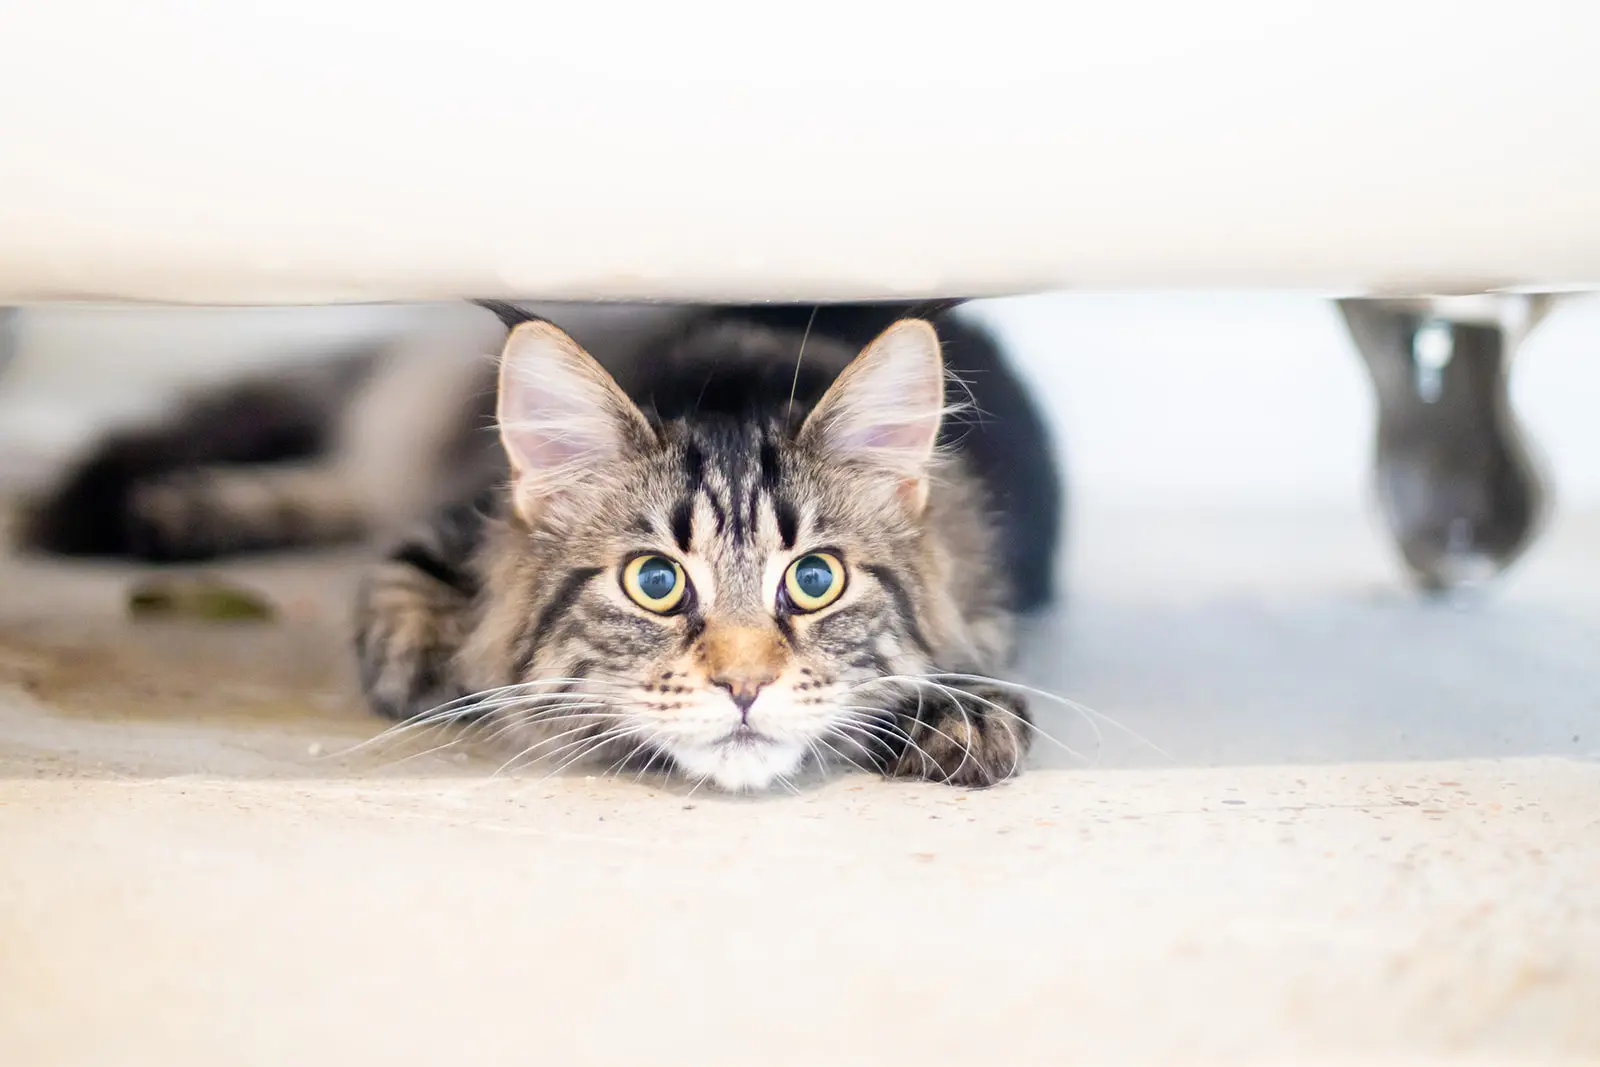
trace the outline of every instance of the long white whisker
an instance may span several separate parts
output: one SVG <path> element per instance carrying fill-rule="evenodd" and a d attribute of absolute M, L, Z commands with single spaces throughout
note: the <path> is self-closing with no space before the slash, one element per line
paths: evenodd
<path fill-rule="evenodd" d="M 565 704 L 560 709 L 568 714 L 552 715 L 540 714 L 523 718 L 510 713 L 497 718 L 494 730 L 485 737 L 473 739 L 484 745 L 492 745 L 506 735 L 521 729 L 540 728 L 576 720 L 596 721 L 604 717 L 594 713 L 591 709 L 607 708 L 619 706 L 608 702 Z"/>
<path fill-rule="evenodd" d="M 1131 728 L 1104 713 L 1069 698 L 1020 683 L 978 675 L 950 673 L 939 673 L 928 677 L 943 678 L 958 681 L 981 682 L 1004 687 L 1056 702 L 1083 715 L 1087 719 L 1098 719 L 1129 736 L 1169 761 L 1178 762 L 1172 755 Z"/>
<path fill-rule="evenodd" d="M 592 681 L 588 679 L 552 678 L 498 687 L 462 696 L 419 713 L 388 727 L 376 735 L 329 756 L 349 756 L 375 743 L 386 742 L 423 727 L 453 724 L 475 718 L 485 711 L 526 699 L 571 697 L 584 698 L 586 694 L 573 691 L 559 694 L 528 692 L 532 687 L 543 685 L 568 685 Z"/>
<path fill-rule="evenodd" d="M 538 741 L 522 749 L 499 766 L 489 777 L 493 778 L 525 759 L 540 748 L 560 739 L 589 730 L 600 719 L 595 719 Z M 546 755 L 551 756 L 563 749 L 559 748 Z M 578 740 L 586 740 L 587 736 Z"/>
<path fill-rule="evenodd" d="M 578 750 L 540 780 L 543 781 L 558 774 L 612 742 L 625 739 L 643 733 L 646 728 L 639 726 L 624 728 L 614 728 L 603 730 L 597 735 L 588 739 L 581 739 L 573 744 Z M 591 742 L 585 747 L 580 747 L 585 740 Z M 553 753 L 549 758 L 556 758 Z"/>
<path fill-rule="evenodd" d="M 1097 756 L 1092 760 L 1038 725 L 1021 716 L 1014 710 L 975 693 L 946 685 L 934 679 L 941 676 L 889 675 L 861 683 L 855 688 L 862 688 L 877 683 L 897 683 L 902 682 L 934 687 L 957 701 L 962 698 L 973 700 L 1015 721 L 1087 765 L 1098 764 L 1098 752 L 1103 746 L 1103 738 L 1095 721 L 1085 715 L 1084 719 L 1095 734 L 1097 742 Z M 972 675 L 960 676 L 966 680 L 1004 684 L 998 680 Z"/>
<path fill-rule="evenodd" d="M 792 383 L 785 416 L 785 422 L 791 421 L 793 406 L 797 390 L 802 360 L 807 341 L 819 309 L 821 305 L 814 305 L 801 339 L 796 361 Z"/>
<path fill-rule="evenodd" d="M 488 745 L 509 731 L 535 720 L 541 725 L 549 725 L 580 718 L 593 720 L 596 716 L 586 713 L 543 716 L 520 720 L 510 717 L 510 721 L 492 721 L 484 723 L 472 723 L 457 736 L 443 743 L 405 756 L 393 761 L 394 766 L 427 756 L 464 743 Z M 613 706 L 610 702 L 566 703 L 560 705 L 560 710 L 571 713 L 588 708 L 603 708 Z M 472 729 L 485 729 L 495 727 L 487 737 L 473 736 Z"/>
<path fill-rule="evenodd" d="M 887 746 L 897 746 L 904 743 L 917 753 L 922 762 L 923 772 L 930 766 L 936 767 L 938 762 L 908 733 L 890 720 L 883 718 L 883 709 L 851 705 L 839 705 L 839 710 L 858 713 L 863 712 L 872 713 L 870 718 L 863 718 L 858 715 L 840 716 L 848 727 L 868 731 L 884 740 Z M 892 755 L 892 748 L 888 754 Z"/>
<path fill-rule="evenodd" d="M 854 759 L 837 749 L 829 742 L 825 736 L 819 736 L 814 740 L 819 744 L 825 747 L 836 757 L 844 761 L 857 770 L 866 773 L 875 773 L 868 768 L 864 767 Z M 850 740 L 844 735 L 834 731 L 842 740 Z M 819 762 L 823 759 L 818 752 Z"/>

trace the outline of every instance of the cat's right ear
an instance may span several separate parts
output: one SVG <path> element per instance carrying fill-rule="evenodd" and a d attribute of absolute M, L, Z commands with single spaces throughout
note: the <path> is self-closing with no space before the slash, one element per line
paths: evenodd
<path fill-rule="evenodd" d="M 514 509 L 530 523 L 550 498 L 580 483 L 600 469 L 645 450 L 655 442 L 655 434 L 648 421 L 607 372 L 569 336 L 548 322 L 536 321 L 516 326 L 505 343 L 500 367 L 497 419 L 502 442 L 510 463 Z"/>

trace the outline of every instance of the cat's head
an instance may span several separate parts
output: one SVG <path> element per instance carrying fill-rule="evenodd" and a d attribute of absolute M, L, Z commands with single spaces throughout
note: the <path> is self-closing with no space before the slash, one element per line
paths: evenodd
<path fill-rule="evenodd" d="M 513 330 L 502 357 L 499 427 L 510 462 L 513 520 L 506 528 L 488 606 L 517 661 L 515 681 L 567 678 L 582 699 L 558 726 L 609 758 L 664 755 L 684 774 L 734 790 L 762 789 L 796 771 L 808 757 L 856 757 L 888 734 L 881 695 L 858 691 L 870 679 L 931 668 L 929 629 L 953 611 L 943 587 L 947 565 L 923 535 L 945 394 L 939 340 L 927 322 L 905 319 L 862 350 L 803 419 L 779 409 L 745 420 L 719 416 L 656 421 L 646 416 L 575 341 L 548 323 L 530 322 Z"/>

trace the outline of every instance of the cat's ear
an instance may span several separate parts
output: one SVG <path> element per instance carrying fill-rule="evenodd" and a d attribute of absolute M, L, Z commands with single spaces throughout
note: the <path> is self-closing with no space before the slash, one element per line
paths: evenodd
<path fill-rule="evenodd" d="M 656 438 L 648 421 L 607 372 L 569 336 L 546 321 L 533 321 L 515 327 L 505 343 L 500 367 L 497 419 L 502 442 L 510 463 L 514 507 L 529 522 L 549 498 L 581 482 L 604 467 L 648 449 Z"/>
<path fill-rule="evenodd" d="M 824 395 L 800 430 L 800 443 L 838 460 L 875 467 L 898 481 L 902 498 L 913 512 L 920 512 L 926 502 L 928 472 L 945 406 L 943 365 L 939 339 L 932 326 L 924 320 L 904 319 L 888 327 L 851 362 Z"/>

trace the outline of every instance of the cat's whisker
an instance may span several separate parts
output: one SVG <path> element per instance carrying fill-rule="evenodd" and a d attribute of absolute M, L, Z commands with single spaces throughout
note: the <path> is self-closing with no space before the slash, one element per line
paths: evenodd
<path fill-rule="evenodd" d="M 826 741 L 822 737 L 806 738 L 805 743 L 808 758 L 818 774 L 825 774 L 830 768 L 830 763 L 819 744 L 826 745 Z M 831 746 L 826 746 L 837 758 L 846 759 Z M 859 770 L 859 766 L 852 761 L 848 761 Z M 803 762 L 802 767 L 807 765 Z"/>
<path fill-rule="evenodd" d="M 850 715 L 843 716 L 845 727 L 869 731 L 876 737 L 882 738 L 887 751 L 885 773 L 892 768 L 892 756 L 894 747 L 904 744 L 917 754 L 922 761 L 923 771 L 938 764 L 932 757 L 916 740 L 896 724 L 882 717 L 883 709 L 849 705 L 839 705 L 840 710 L 858 713 L 864 712 L 872 714 L 869 719 Z"/>
<path fill-rule="evenodd" d="M 489 777 L 494 778 L 526 759 L 540 748 L 559 740 L 588 730 L 594 725 L 591 721 L 540 740 L 523 748 L 500 765 Z M 546 759 L 564 750 L 567 746 L 561 746 L 546 755 Z M 587 734 L 573 743 L 580 743 L 592 736 Z"/>
<path fill-rule="evenodd" d="M 432 755 L 460 745 L 489 746 L 509 728 L 495 720 L 466 722 L 449 740 L 397 758 L 384 764 L 391 767 Z M 420 735 L 405 737 L 403 742 L 409 744 L 424 744 L 423 738 L 440 731 L 448 730 L 452 724 L 446 722 L 437 724 Z M 479 735 L 491 727 L 496 727 L 487 737 Z M 396 744 L 402 743 L 402 738 L 393 738 Z M 567 716 L 574 719 L 579 716 Z M 605 705 L 592 705 L 598 707 Z"/>
<path fill-rule="evenodd" d="M 650 743 L 649 738 L 639 742 L 625 754 L 600 772 L 602 776 L 608 776 L 624 768 L 626 764 L 644 750 Z"/>
<path fill-rule="evenodd" d="M 1104 736 L 1096 719 L 1089 713 L 1093 710 L 1063 698 L 1056 698 L 1077 712 L 1094 735 L 1095 743 L 1095 756 L 1091 760 L 1035 723 L 1018 716 L 1015 711 L 972 693 L 973 698 L 981 701 L 997 711 L 1022 720 L 1024 724 L 1038 735 L 1050 741 L 1067 753 L 1093 767 L 1099 766 L 1105 747 Z M 972 680 L 1012 689 L 1016 684 L 979 675 L 955 676 L 957 681 Z"/>
<path fill-rule="evenodd" d="M 491 717 L 485 717 L 484 713 L 474 714 L 473 718 L 441 719 L 428 725 L 423 734 L 411 737 L 411 732 L 423 724 L 417 724 L 404 728 L 391 728 L 362 743 L 347 750 L 343 754 L 347 755 L 378 743 L 391 744 L 404 740 L 415 741 L 433 731 L 460 724 L 465 727 L 461 736 L 431 751 L 436 751 L 462 741 L 472 740 L 471 731 L 494 728 L 489 739 L 498 738 L 509 728 L 530 722 L 553 723 L 572 716 L 552 714 L 556 712 L 569 712 L 584 708 L 598 708 L 614 706 L 611 701 L 583 701 L 580 694 L 563 694 L 563 699 L 535 715 L 518 718 L 507 714 L 503 711 L 536 698 L 503 699 L 489 705 L 489 712 L 499 712 Z"/>
<path fill-rule="evenodd" d="M 584 733 L 533 759 L 526 758 L 534 749 L 527 749 L 517 755 L 508 765 L 508 769 L 516 770 L 540 762 L 557 762 L 562 760 L 569 754 L 575 752 L 584 752 L 597 742 L 604 743 L 604 729 L 599 736 L 593 733 Z M 564 765 L 555 767 L 536 780 L 541 783 L 548 780 L 562 769 Z M 555 740 L 581 731 L 574 729 L 549 740 Z"/>
<path fill-rule="evenodd" d="M 599 734 L 573 742 L 567 747 L 577 751 L 539 780 L 544 781 L 562 772 L 610 743 L 643 733 L 647 728 L 640 726 L 631 727 L 615 727 L 603 729 Z M 557 753 L 551 753 L 544 758 L 557 759 Z"/>
<path fill-rule="evenodd" d="M 910 675 L 888 675 L 859 684 L 856 688 L 862 688 L 879 683 L 906 683 L 930 687 L 942 692 L 960 706 L 961 700 L 970 699 L 995 712 L 1019 723 L 1026 729 L 1050 742 L 1074 758 L 1090 766 L 1097 765 L 1100 751 L 1103 746 L 1103 737 L 1096 722 L 1088 716 L 1084 716 L 1086 722 L 1095 734 L 1097 743 L 1097 756 L 1093 759 L 1078 751 L 1035 723 L 1020 715 L 1014 710 L 975 693 L 945 685 L 935 679 L 939 677 L 952 677 L 958 680 L 978 681 L 1003 686 L 1007 684 L 999 680 L 976 675 L 932 675 L 928 676 Z"/>
<path fill-rule="evenodd" d="M 540 748 L 575 734 L 583 735 L 538 757 L 541 760 L 555 760 L 575 747 L 584 745 L 591 741 L 626 736 L 635 730 L 624 729 L 608 716 L 591 712 L 583 715 L 565 716 L 566 719 L 585 719 L 580 725 L 545 738 L 524 748 L 499 767 L 494 774 L 499 774 L 520 764 L 536 762 L 527 758 Z M 601 729 L 596 733 L 583 733 L 598 725 Z"/>
<path fill-rule="evenodd" d="M 589 695 L 575 692 L 553 693 L 525 692 L 537 686 L 574 684 L 589 681 L 581 678 L 549 678 L 488 689 L 464 695 L 421 712 L 389 727 L 374 736 L 331 755 L 338 756 L 352 755 L 371 745 L 387 742 L 418 729 L 470 721 L 485 713 L 521 700 L 549 697 L 557 700 L 563 696 L 584 697 Z M 600 693 L 589 698 L 598 698 Z"/>
<path fill-rule="evenodd" d="M 868 768 L 863 766 L 851 757 L 835 748 L 825 737 L 819 737 L 814 740 L 824 747 L 837 758 L 842 760 L 857 770 L 866 773 L 874 773 Z M 843 734 L 835 732 L 843 740 L 849 741 Z M 817 753 L 820 762 L 822 759 L 821 752 Z"/>
<path fill-rule="evenodd" d="M 969 736 L 974 733 L 970 716 L 962 703 L 962 699 L 971 699 L 987 706 L 1004 717 L 998 720 L 1005 728 L 1013 743 L 1013 762 L 1005 777 L 1015 776 L 1021 765 L 1022 747 L 1018 742 L 1018 736 L 1010 722 L 1015 721 L 1033 729 L 1078 758 L 1083 758 L 1059 740 L 1049 735 L 1012 710 L 980 696 L 914 676 L 885 676 L 871 681 L 880 682 L 916 681 L 919 686 L 926 685 L 944 693 L 951 699 L 960 713 Z M 965 767 L 972 754 L 971 744 L 961 744 L 921 717 L 922 702 L 919 695 L 917 720 L 922 726 L 945 738 L 962 751 L 962 761 L 944 777 L 949 782 Z M 930 757 L 919 747 L 919 753 L 925 761 Z M 863 688 L 873 682 L 866 682 L 852 688 Z"/>
<path fill-rule="evenodd" d="M 476 739 L 480 744 L 491 745 L 507 735 L 535 724 L 539 727 L 547 727 L 574 720 L 597 721 L 606 717 L 588 709 L 607 708 L 614 706 L 608 703 L 589 703 L 583 704 L 565 705 L 563 709 L 573 713 L 547 716 L 542 715 L 532 719 L 519 719 L 513 716 L 506 716 L 487 737 Z"/>
<path fill-rule="evenodd" d="M 547 761 L 562 760 L 546 777 L 554 776 L 611 742 L 645 734 L 649 729 L 642 725 L 634 725 L 608 717 L 594 717 L 600 727 L 593 732 L 579 737 L 545 753 L 540 758 Z M 560 736 L 578 733 L 578 729 L 571 729 Z"/>
<path fill-rule="evenodd" d="M 401 721 L 402 726 L 431 715 L 461 706 L 475 705 L 493 699 L 516 693 L 524 693 L 543 686 L 580 684 L 596 680 L 582 677 L 546 677 L 475 691 L 442 703 Z"/>
<path fill-rule="evenodd" d="M 655 764 L 656 760 L 668 756 L 664 750 L 658 748 L 649 758 L 644 765 L 635 776 L 633 780 L 636 784 L 643 780 L 646 774 L 650 773 Z M 644 744 L 648 744 L 654 739 L 648 739 Z M 670 767 L 670 758 L 665 766 Z"/>
<path fill-rule="evenodd" d="M 850 713 L 841 717 L 857 725 L 877 731 L 892 739 L 904 739 L 907 735 L 883 709 L 864 705 L 836 704 L 834 710 Z"/>
<path fill-rule="evenodd" d="M 961 762 L 953 769 L 945 774 L 942 781 L 949 782 L 964 768 L 971 757 L 971 746 L 958 740 L 923 717 L 923 702 L 919 691 L 917 711 L 914 721 L 922 728 L 930 731 L 947 741 L 962 753 Z M 969 735 L 973 734 L 970 717 L 957 699 L 952 698 L 961 712 Z M 900 680 L 910 680 L 915 676 L 885 676 L 877 681 Z M 937 683 L 928 683 L 939 689 L 944 690 L 948 696 L 952 692 L 949 687 L 942 686 Z M 931 759 L 926 751 L 916 746 L 920 754 L 926 759 Z M 938 766 L 937 760 L 932 760 L 933 766 Z"/>
<path fill-rule="evenodd" d="M 414 753 L 385 762 L 379 765 L 388 768 L 397 767 L 414 760 L 422 759 L 446 750 L 462 742 L 463 738 L 457 737 L 445 742 Z"/>
<path fill-rule="evenodd" d="M 953 701 L 962 718 L 965 737 L 970 739 L 977 736 L 977 732 L 973 727 L 972 721 L 963 702 L 953 697 Z M 968 743 L 957 743 L 962 753 L 961 761 L 953 771 L 946 777 L 946 781 L 953 780 L 967 765 L 972 756 L 972 745 Z M 932 730 L 931 724 L 925 724 Z"/>
<path fill-rule="evenodd" d="M 526 749 L 504 765 L 501 770 L 514 772 L 538 763 L 562 760 L 568 753 L 592 751 L 592 746 L 598 742 L 595 734 L 583 733 L 581 735 L 537 757 L 529 758 L 534 749 Z M 542 784 L 566 767 L 563 762 L 536 780 Z M 568 736 L 579 731 L 575 730 L 559 736 Z M 601 740 L 597 743 L 605 743 Z"/>
<path fill-rule="evenodd" d="M 785 422 L 792 420 L 794 402 L 797 392 L 801 366 L 807 342 L 821 305 L 813 305 L 813 309 L 809 316 L 799 344 L 791 387 L 785 414 Z"/>
<path fill-rule="evenodd" d="M 920 745 L 910 733 L 900 726 L 897 717 L 882 718 L 886 713 L 881 709 L 857 708 L 858 711 L 874 711 L 879 717 L 876 721 L 881 724 L 885 723 L 892 728 L 891 740 L 896 733 L 911 750 L 915 751 L 921 760 L 921 772 L 925 777 L 930 767 L 937 768 L 937 762 L 927 750 Z M 923 702 L 922 692 L 919 688 L 916 692 L 917 700 L 917 721 L 921 721 Z M 892 771 L 893 759 L 888 762 Z"/>
<path fill-rule="evenodd" d="M 977 682 L 999 686 L 1055 702 L 1078 713 L 1091 722 L 1098 720 L 1116 729 L 1170 761 L 1176 763 L 1175 757 L 1150 740 L 1114 718 L 1100 711 L 1061 695 L 1019 683 L 978 675 L 950 673 L 938 673 L 928 677 L 948 679 L 955 681 Z"/>

